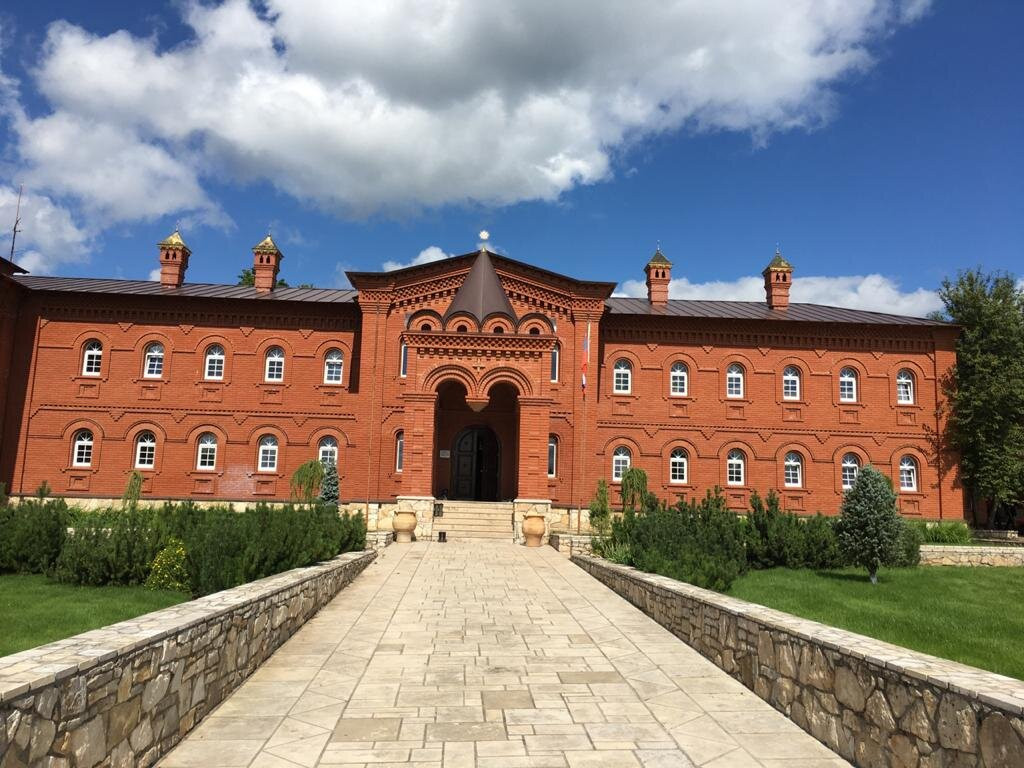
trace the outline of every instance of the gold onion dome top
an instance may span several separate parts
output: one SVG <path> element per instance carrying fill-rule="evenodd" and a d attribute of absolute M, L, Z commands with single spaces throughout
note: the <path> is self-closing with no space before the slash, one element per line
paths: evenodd
<path fill-rule="evenodd" d="M 188 247 L 184 241 L 178 229 L 175 229 L 168 237 L 158 243 L 161 246 L 169 246 Z"/>
<path fill-rule="evenodd" d="M 267 251 L 280 253 L 280 250 L 269 233 L 260 243 L 253 247 L 253 251 Z"/>
<path fill-rule="evenodd" d="M 648 264 L 655 265 L 671 266 L 671 263 L 658 247 Z"/>
<path fill-rule="evenodd" d="M 786 260 L 783 257 L 780 250 L 776 249 L 773 259 L 771 260 L 766 269 L 771 270 L 792 270 L 793 268 L 791 264 Z"/>

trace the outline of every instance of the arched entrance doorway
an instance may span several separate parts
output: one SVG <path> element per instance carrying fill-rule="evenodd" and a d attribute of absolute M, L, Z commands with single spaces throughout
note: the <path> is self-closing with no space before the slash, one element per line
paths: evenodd
<path fill-rule="evenodd" d="M 473 426 L 462 430 L 456 437 L 453 445 L 451 459 L 452 473 L 450 489 L 452 498 L 481 501 L 498 501 L 500 492 L 501 448 L 499 441 L 493 430 L 486 426 Z"/>
<path fill-rule="evenodd" d="M 433 469 L 433 485 L 436 496 L 455 500 L 506 501 L 516 498 L 518 477 L 518 390 L 508 383 L 497 383 L 488 390 L 486 402 L 481 399 L 467 401 L 467 390 L 461 382 L 449 379 L 442 382 L 437 389 L 438 397 L 436 405 L 434 443 L 437 451 Z"/>

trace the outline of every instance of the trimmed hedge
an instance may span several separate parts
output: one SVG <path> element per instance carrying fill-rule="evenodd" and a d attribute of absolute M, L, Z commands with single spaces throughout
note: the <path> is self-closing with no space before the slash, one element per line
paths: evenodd
<path fill-rule="evenodd" d="M 365 526 L 361 515 L 340 515 L 335 505 L 259 505 L 239 512 L 227 505 L 201 508 L 190 502 L 169 503 L 159 508 L 129 507 L 92 512 L 70 511 L 62 499 L 36 499 L 14 506 L 0 507 L 0 571 L 17 571 L 49 574 L 64 582 L 88 585 L 143 585 L 151 576 L 157 556 L 175 541 L 184 546 L 188 592 L 197 597 L 287 570 L 326 560 L 340 553 L 365 548 Z"/>

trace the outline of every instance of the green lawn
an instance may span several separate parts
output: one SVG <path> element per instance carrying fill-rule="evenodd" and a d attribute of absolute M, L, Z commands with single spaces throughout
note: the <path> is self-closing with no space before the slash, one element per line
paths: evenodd
<path fill-rule="evenodd" d="M 11 575 L 0 575 L 0 656 L 37 646 L 183 602 L 190 597 L 181 593 L 150 590 L 144 587 L 86 587 L 62 584 L 38 575 Z"/>
<path fill-rule="evenodd" d="M 1019 601 L 1024 593 L 1024 568 L 950 567 L 921 567 L 910 569 L 886 569 L 879 573 L 879 585 L 872 587 L 864 570 L 817 571 L 777 569 L 750 572 L 734 582 L 730 595 L 917 650 L 1024 680 L 1024 653 L 1021 642 L 1024 637 L 1024 612 Z"/>

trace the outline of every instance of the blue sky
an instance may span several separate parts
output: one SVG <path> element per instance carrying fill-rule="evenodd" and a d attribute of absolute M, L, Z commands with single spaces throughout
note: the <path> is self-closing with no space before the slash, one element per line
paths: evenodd
<path fill-rule="evenodd" d="M 514 258 L 583 278 L 619 281 L 624 292 L 637 292 L 643 266 L 658 241 L 675 265 L 674 297 L 759 298 L 759 273 L 778 244 L 797 270 L 796 299 L 922 314 L 938 306 L 933 291 L 942 278 L 970 265 L 1024 273 L 1023 49 L 1014 38 L 1024 23 L 1024 3 L 1000 1 L 853 0 L 843 3 L 754 1 L 743 13 L 722 2 L 714 12 L 639 1 L 630 20 L 594 0 L 574 9 L 516 0 L 494 15 L 471 4 L 445 19 L 428 3 L 382 2 L 377 13 L 360 13 L 337 3 L 296 5 L 278 0 L 256 7 L 234 0 L 223 5 L 38 2 L 1 13 L 0 224 L 9 228 L 14 182 L 26 183 L 26 214 L 17 257 L 36 272 L 146 278 L 155 265 L 155 244 L 179 222 L 193 252 L 188 280 L 231 283 L 269 227 L 284 252 L 283 275 L 289 281 L 341 286 L 345 269 L 370 270 L 474 249 L 478 230 L 489 229 L 494 247 Z"/>

